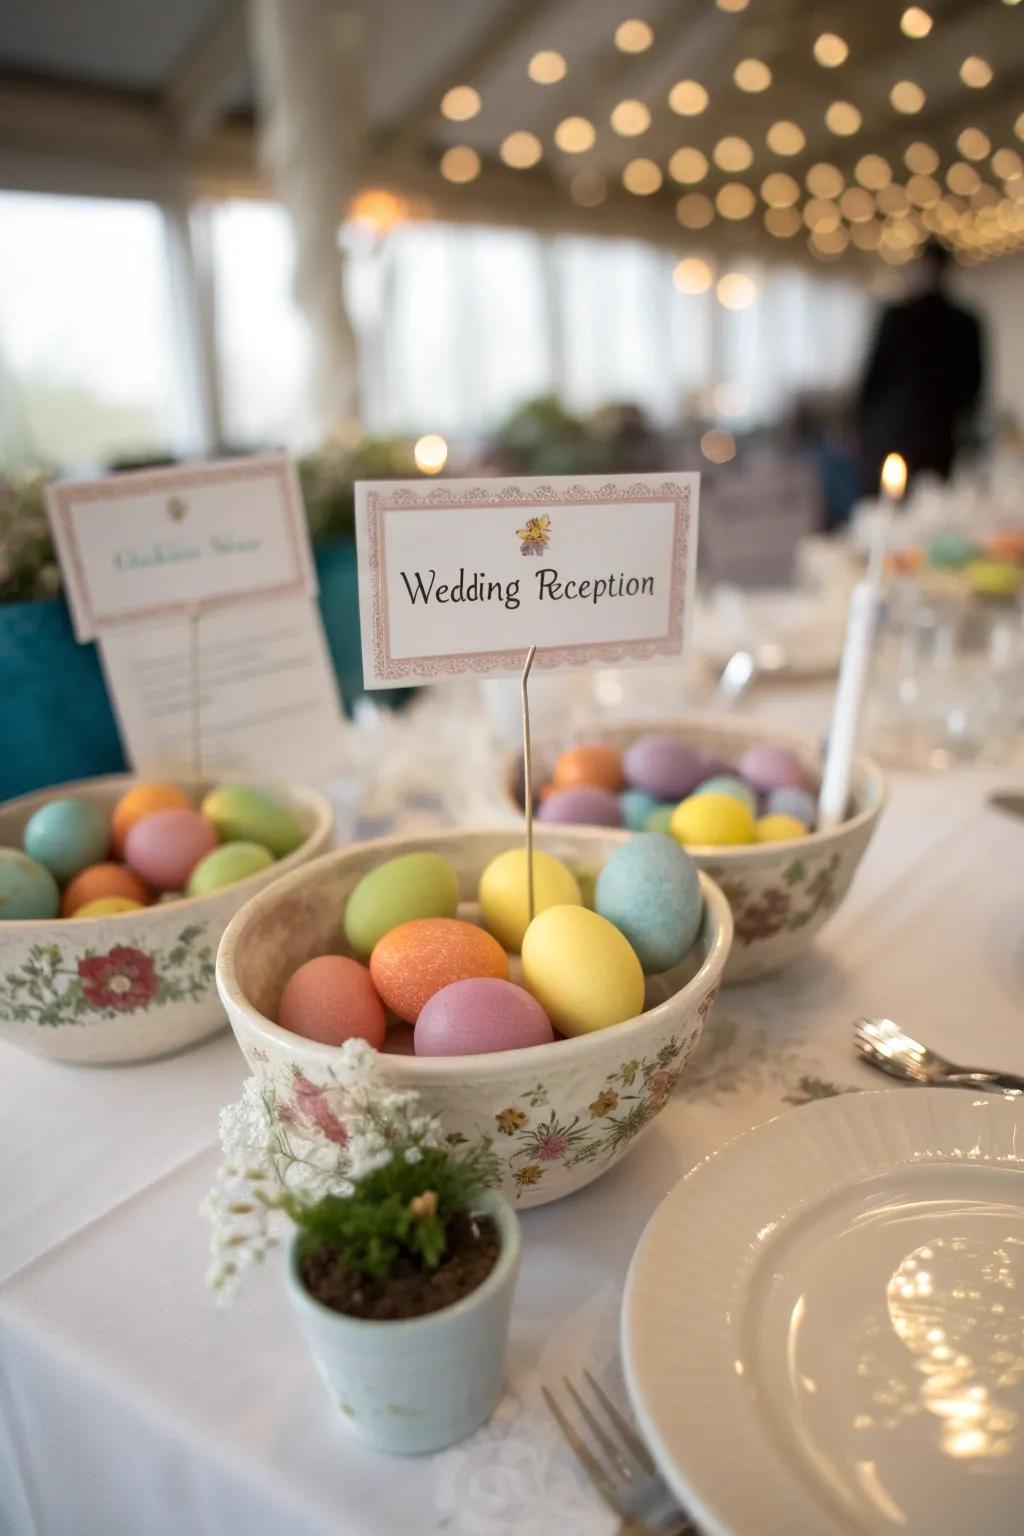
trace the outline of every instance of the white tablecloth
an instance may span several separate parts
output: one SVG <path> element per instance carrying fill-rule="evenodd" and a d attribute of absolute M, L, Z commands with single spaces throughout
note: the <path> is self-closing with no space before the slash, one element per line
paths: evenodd
<path fill-rule="evenodd" d="M 0 1050 L 0 1530 L 7 1536 L 404 1536 L 608 1536 L 615 1525 L 581 1478 L 544 1411 L 538 1387 L 588 1364 L 621 1396 L 617 1364 L 618 1309 L 625 1272 L 641 1230 L 663 1195 L 696 1161 L 737 1133 L 813 1096 L 886 1084 L 853 1057 L 849 1022 L 860 1013 L 891 1013 L 950 1055 L 1024 1072 L 1024 828 L 986 808 L 984 794 L 1007 776 L 968 771 L 951 777 L 894 776 L 889 806 L 849 898 L 810 954 L 776 979 L 723 994 L 703 1046 L 670 1106 L 619 1167 L 571 1199 L 524 1215 L 524 1263 L 514 1312 L 507 1395 L 494 1421 L 466 1444 L 434 1457 L 399 1462 L 368 1452 L 347 1436 L 317 1378 L 288 1307 L 278 1264 L 256 1273 L 229 1314 L 216 1311 L 204 1287 L 207 1232 L 195 1211 L 216 1167 L 216 1109 L 237 1095 L 244 1064 L 229 1035 L 172 1060 L 119 1069 L 75 1069 Z M 823 722 L 824 696 L 802 701 L 805 717 Z M 774 708 L 791 715 L 793 702 L 778 694 Z"/>

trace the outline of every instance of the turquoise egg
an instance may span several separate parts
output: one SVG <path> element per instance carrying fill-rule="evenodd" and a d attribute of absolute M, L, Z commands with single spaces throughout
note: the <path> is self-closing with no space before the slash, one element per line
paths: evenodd
<path fill-rule="evenodd" d="M 720 775 L 707 780 L 698 786 L 693 794 L 698 795 L 709 793 L 726 794 L 738 799 L 747 806 L 753 816 L 758 815 L 758 803 L 756 793 L 739 778 L 727 775 Z"/>
<path fill-rule="evenodd" d="M 691 856 L 672 838 L 658 833 L 639 833 L 614 851 L 601 870 L 596 886 L 595 910 L 623 933 L 638 956 L 645 973 L 660 973 L 676 965 L 689 950 L 700 928 L 704 910 L 697 866 Z"/>
<path fill-rule="evenodd" d="M 60 883 L 66 882 L 83 869 L 103 861 L 109 849 L 110 833 L 108 815 L 97 805 L 82 799 L 69 797 L 54 799 L 41 806 L 28 821 L 23 834 L 24 851 L 33 859 L 44 865 Z"/>
<path fill-rule="evenodd" d="M 674 804 L 659 803 L 645 821 L 643 830 L 648 833 L 668 834 L 671 821 L 675 808 Z"/>
<path fill-rule="evenodd" d="M 18 850 L 4 847 L 0 852 L 0 920 L 46 919 L 56 917 L 59 911 L 60 897 L 58 886 L 53 876 L 45 866 Z"/>
<path fill-rule="evenodd" d="M 643 829 L 651 813 L 657 810 L 660 803 L 655 796 L 641 790 L 629 789 L 621 792 L 618 797 L 622 815 L 623 826 L 632 831 L 639 831 Z"/>

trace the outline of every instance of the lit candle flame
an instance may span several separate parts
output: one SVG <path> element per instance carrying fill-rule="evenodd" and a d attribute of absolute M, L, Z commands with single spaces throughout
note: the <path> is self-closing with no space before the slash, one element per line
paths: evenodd
<path fill-rule="evenodd" d="M 884 462 L 881 478 L 882 487 L 887 496 L 894 502 L 900 502 L 903 498 L 905 493 L 907 477 L 907 469 L 906 462 L 899 453 L 889 453 Z"/>

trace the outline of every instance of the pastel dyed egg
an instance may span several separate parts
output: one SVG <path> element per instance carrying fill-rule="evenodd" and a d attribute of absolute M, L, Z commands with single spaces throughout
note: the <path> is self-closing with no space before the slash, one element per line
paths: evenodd
<path fill-rule="evenodd" d="M 25 826 L 23 837 L 23 849 L 31 858 L 44 865 L 60 883 L 69 880 L 81 870 L 102 860 L 107 852 L 110 840 L 110 830 L 107 815 L 98 805 L 82 799 L 67 797 L 50 800 L 36 811 Z"/>
<path fill-rule="evenodd" d="M 675 808 L 673 804 L 662 804 L 657 805 L 656 809 L 647 818 L 643 830 L 647 832 L 670 834 L 671 822 Z"/>
<path fill-rule="evenodd" d="M 192 809 L 191 802 L 184 791 L 172 783 L 161 781 L 145 781 L 135 785 L 117 800 L 111 819 L 112 847 L 117 854 L 123 855 L 124 845 L 128 832 L 135 823 L 159 810 L 170 809 Z"/>
<path fill-rule="evenodd" d="M 594 905 L 594 899 L 597 879 L 599 875 L 601 866 L 597 864 L 577 865 L 574 872 L 581 893 L 582 905 L 592 910 Z"/>
<path fill-rule="evenodd" d="M 233 842 L 221 845 L 205 856 L 191 871 L 186 886 L 186 894 L 192 897 L 205 895 L 235 884 L 265 870 L 274 863 L 273 855 L 265 847 L 249 842 Z"/>
<path fill-rule="evenodd" d="M 500 854 L 487 865 L 480 878 L 478 896 L 484 923 L 505 949 L 518 952 L 530 920 L 526 849 L 514 848 Z M 534 913 L 554 905 L 582 903 L 582 893 L 576 877 L 561 861 L 548 853 L 535 849 L 533 855 Z"/>
<path fill-rule="evenodd" d="M 379 940 L 370 957 L 370 972 L 378 994 L 392 1011 L 408 1023 L 415 1023 L 426 1002 L 443 988 L 457 981 L 479 977 L 508 978 L 508 960 L 504 950 L 494 937 L 478 926 L 458 919 L 441 917 L 410 920 L 392 929 Z"/>
<path fill-rule="evenodd" d="M 611 790 L 595 786 L 582 786 L 557 790 L 544 800 L 537 813 L 538 821 L 555 824 L 621 826 L 622 814 L 617 796 Z"/>
<path fill-rule="evenodd" d="M 58 886 L 50 870 L 34 859 L 17 849 L 1 848 L 0 853 L 0 920 L 33 920 L 54 918 L 58 913 L 60 898 Z"/>
<path fill-rule="evenodd" d="M 143 904 L 127 897 L 113 895 L 94 899 L 84 903 L 75 910 L 73 917 L 77 919 L 112 916 L 131 911 L 144 911 Z"/>
<path fill-rule="evenodd" d="M 635 832 L 642 830 L 651 814 L 658 809 L 659 803 L 656 797 L 643 790 L 628 789 L 621 792 L 618 798 L 624 827 Z"/>
<path fill-rule="evenodd" d="M 694 795 L 682 801 L 674 810 L 670 824 L 671 834 L 679 843 L 708 846 L 723 846 L 749 843 L 755 841 L 755 819 L 748 807 L 733 795 L 709 793 L 701 795 Z"/>
<path fill-rule="evenodd" d="M 550 1043 L 555 1037 L 549 1020 L 537 1000 L 523 988 L 507 980 L 484 977 L 456 981 L 436 992 L 424 1005 L 416 1022 L 414 1036 L 415 1054 L 419 1056 L 444 1056 L 499 1052 Z"/>
<path fill-rule="evenodd" d="M 765 813 L 769 815 L 785 815 L 794 817 L 808 828 L 814 827 L 817 814 L 817 806 L 814 798 L 807 790 L 792 786 L 783 786 L 769 792 L 765 804 Z"/>
<path fill-rule="evenodd" d="M 350 1038 L 362 1038 L 377 1050 L 383 1046 L 386 1034 L 386 1020 L 384 1008 L 374 987 L 369 970 L 354 959 L 336 955 L 325 955 L 311 959 L 298 968 L 285 984 L 278 1010 L 278 1022 L 281 1027 L 305 1038 L 329 1045 L 340 1045 Z"/>
<path fill-rule="evenodd" d="M 662 973 L 677 964 L 692 946 L 703 919 L 703 899 L 697 865 L 678 843 L 664 834 L 639 833 L 614 851 L 607 860 L 597 881 L 595 909 L 627 938 L 646 973 Z"/>
<path fill-rule="evenodd" d="M 758 799 L 756 794 L 748 785 L 738 778 L 730 775 L 719 775 L 703 781 L 694 791 L 695 796 L 710 793 L 732 795 L 746 805 L 751 814 L 756 816 L 758 808 Z"/>
<path fill-rule="evenodd" d="M 368 956 L 382 937 L 393 928 L 416 919 L 455 916 L 459 901 L 458 878 L 451 862 L 434 852 L 420 852 L 400 856 L 382 863 L 360 880 L 349 896 L 345 912 L 345 932 L 349 943 L 358 954 Z"/>
<path fill-rule="evenodd" d="M 805 823 L 792 816 L 782 813 L 762 816 L 756 823 L 756 840 L 761 843 L 788 841 L 806 836 L 808 829 Z"/>
<path fill-rule="evenodd" d="M 61 917 L 72 917 L 85 904 L 108 898 L 128 899 L 140 906 L 148 905 L 152 900 L 152 892 L 139 876 L 123 865 L 113 862 L 103 862 L 83 870 L 65 887 L 61 900 Z"/>
<path fill-rule="evenodd" d="M 768 743 L 758 743 L 745 750 L 738 763 L 739 774 L 758 790 L 766 792 L 785 786 L 805 788 L 807 784 L 807 775 L 799 756 L 789 747 Z"/>
<path fill-rule="evenodd" d="M 640 1014 L 644 1004 L 644 978 L 640 961 L 624 935 L 604 917 L 581 906 L 553 907 L 535 917 L 524 937 L 522 953 L 523 973 L 525 984 L 561 1035 L 573 1036 L 609 1027 Z"/>
<path fill-rule="evenodd" d="M 131 826 L 125 840 L 125 857 L 131 868 L 158 891 L 177 890 L 184 887 L 196 866 L 219 845 L 217 831 L 210 821 L 195 810 L 169 808 L 154 813 Z"/>
<path fill-rule="evenodd" d="M 553 783 L 556 788 L 568 788 L 580 786 L 593 786 L 616 790 L 621 789 L 625 783 L 621 757 L 618 750 L 609 746 L 597 744 L 575 747 L 562 753 L 556 761 L 553 770 Z"/>
<path fill-rule="evenodd" d="M 201 806 L 201 812 L 215 827 L 222 842 L 242 841 L 259 845 L 267 849 L 277 858 L 284 857 L 300 845 L 304 836 L 300 822 L 291 808 L 271 794 L 248 786 L 231 784 L 218 787 L 206 795 Z"/>
<path fill-rule="evenodd" d="M 639 738 L 628 747 L 623 755 L 623 765 L 630 787 L 648 792 L 660 801 L 677 801 L 688 795 L 708 772 L 704 754 L 671 736 L 647 735 Z"/>

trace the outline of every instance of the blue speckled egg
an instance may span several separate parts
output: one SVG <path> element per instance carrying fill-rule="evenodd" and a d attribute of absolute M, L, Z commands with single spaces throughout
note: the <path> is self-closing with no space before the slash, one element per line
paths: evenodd
<path fill-rule="evenodd" d="M 786 815 L 794 817 L 811 830 L 815 826 L 817 810 L 815 799 L 808 791 L 794 786 L 782 786 L 769 792 L 765 805 L 765 815 Z"/>
<path fill-rule="evenodd" d="M 77 798 L 67 797 L 52 800 L 40 807 L 32 816 L 24 829 L 23 844 L 25 852 L 47 868 L 59 882 L 65 882 L 85 868 L 103 861 L 107 854 L 110 842 L 109 817 L 97 804 Z"/>
<path fill-rule="evenodd" d="M 17 849 L 3 848 L 0 852 L 0 921 L 55 918 L 59 910 L 60 898 L 57 884 L 49 870 L 37 861 Z"/>
<path fill-rule="evenodd" d="M 595 910 L 620 930 L 629 941 L 647 974 L 662 972 L 677 964 L 691 947 L 702 921 L 703 901 L 695 860 L 672 838 L 659 833 L 639 833 L 615 850 L 603 866 L 596 885 Z"/>
<path fill-rule="evenodd" d="M 733 775 L 721 775 L 709 779 L 700 784 L 693 793 L 698 795 L 707 793 L 728 794 L 744 803 L 756 818 L 758 811 L 758 797 L 749 785 Z"/>
<path fill-rule="evenodd" d="M 623 826 L 632 831 L 639 831 L 644 828 L 648 818 L 658 807 L 660 803 L 656 797 L 642 790 L 628 789 L 621 792 L 618 797 L 621 810 Z"/>

